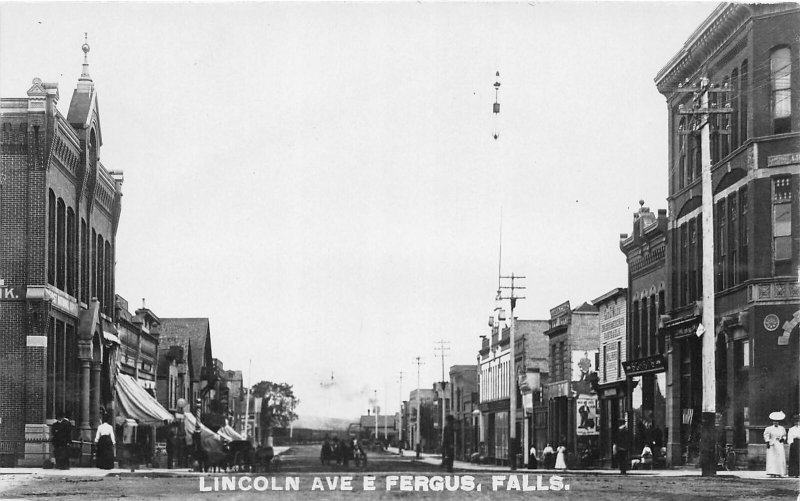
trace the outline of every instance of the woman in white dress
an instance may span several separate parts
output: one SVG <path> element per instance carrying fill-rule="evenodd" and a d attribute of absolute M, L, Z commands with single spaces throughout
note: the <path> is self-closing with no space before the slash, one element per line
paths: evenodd
<path fill-rule="evenodd" d="M 765 429 L 764 434 L 764 439 L 767 448 L 766 455 L 766 475 L 782 477 L 786 475 L 786 461 L 784 447 L 783 445 L 786 440 L 787 434 L 786 429 L 778 424 L 786 417 L 782 411 L 770 413 L 769 417 L 774 423 Z"/>
<path fill-rule="evenodd" d="M 561 445 L 557 448 L 557 453 L 555 465 L 555 469 L 568 469 L 565 461 L 565 456 L 566 450 L 565 446 Z"/>

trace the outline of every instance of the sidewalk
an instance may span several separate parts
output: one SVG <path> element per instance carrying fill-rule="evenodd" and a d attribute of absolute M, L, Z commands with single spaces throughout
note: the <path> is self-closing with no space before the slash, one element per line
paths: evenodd
<path fill-rule="evenodd" d="M 557 474 L 568 475 L 620 475 L 619 470 L 603 469 L 572 469 L 564 470 L 519 468 L 515 474 L 545 474 L 552 475 Z M 640 476 L 683 477 L 702 476 L 699 468 L 675 468 L 673 469 L 641 470 L 628 470 L 628 475 Z M 471 463 L 463 461 L 454 461 L 454 470 L 461 471 L 471 471 L 491 473 L 502 473 L 507 474 L 512 473 L 509 467 L 496 465 Z M 797 479 L 785 477 L 781 478 L 768 477 L 764 471 L 737 470 L 735 471 L 718 471 L 717 475 L 721 477 L 728 477 L 748 479 L 765 479 L 784 480 L 788 479 L 797 482 Z M 436 466 L 441 467 L 442 458 L 440 454 L 421 453 L 418 460 L 414 451 L 404 450 L 402 457 Z M 395 447 L 388 447 L 387 453 L 398 455 L 400 451 Z"/>
<path fill-rule="evenodd" d="M 61 477 L 98 477 L 113 476 L 117 475 L 122 476 L 162 477 L 185 476 L 202 476 L 208 474 L 203 472 L 195 472 L 185 468 L 175 468 L 171 469 L 163 468 L 145 468 L 132 470 L 129 468 L 116 468 L 107 470 L 91 467 L 74 467 L 67 470 L 27 467 L 25 468 L 0 468 L 0 481 L 7 476 L 22 475 L 30 475 L 34 477 L 54 476 Z M 283 446 L 273 448 L 275 456 L 283 454 L 291 448 Z"/>

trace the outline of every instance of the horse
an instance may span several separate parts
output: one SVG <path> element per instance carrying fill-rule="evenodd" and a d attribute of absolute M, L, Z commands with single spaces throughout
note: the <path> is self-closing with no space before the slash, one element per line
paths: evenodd
<path fill-rule="evenodd" d="M 271 464 L 275 457 L 273 447 L 268 447 L 260 446 L 254 451 L 252 463 L 252 467 L 254 471 L 260 471 L 269 472 L 271 468 Z"/>
<path fill-rule="evenodd" d="M 238 471 L 250 471 L 253 466 L 253 458 L 255 450 L 250 442 L 246 440 L 234 440 L 227 444 L 228 453 L 227 454 L 227 462 L 230 467 L 234 468 Z"/>

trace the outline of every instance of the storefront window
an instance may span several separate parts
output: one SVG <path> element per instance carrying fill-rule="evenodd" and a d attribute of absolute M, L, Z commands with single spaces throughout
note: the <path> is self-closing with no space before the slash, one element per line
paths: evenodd
<path fill-rule="evenodd" d="M 633 377 L 632 405 L 634 426 L 633 431 L 634 445 L 633 454 L 638 453 L 648 443 L 656 456 L 662 453 L 662 447 L 666 447 L 666 375 L 663 371 L 659 373 Z"/>

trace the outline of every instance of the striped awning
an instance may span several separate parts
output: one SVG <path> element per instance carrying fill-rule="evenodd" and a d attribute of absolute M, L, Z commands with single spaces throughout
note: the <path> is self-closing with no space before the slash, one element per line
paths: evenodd
<path fill-rule="evenodd" d="M 159 424 L 165 421 L 172 422 L 175 417 L 168 411 L 154 398 L 144 389 L 140 386 L 134 378 L 128 375 L 119 373 L 117 377 L 116 388 L 120 414 L 130 418 L 136 419 L 141 424 Z"/>

